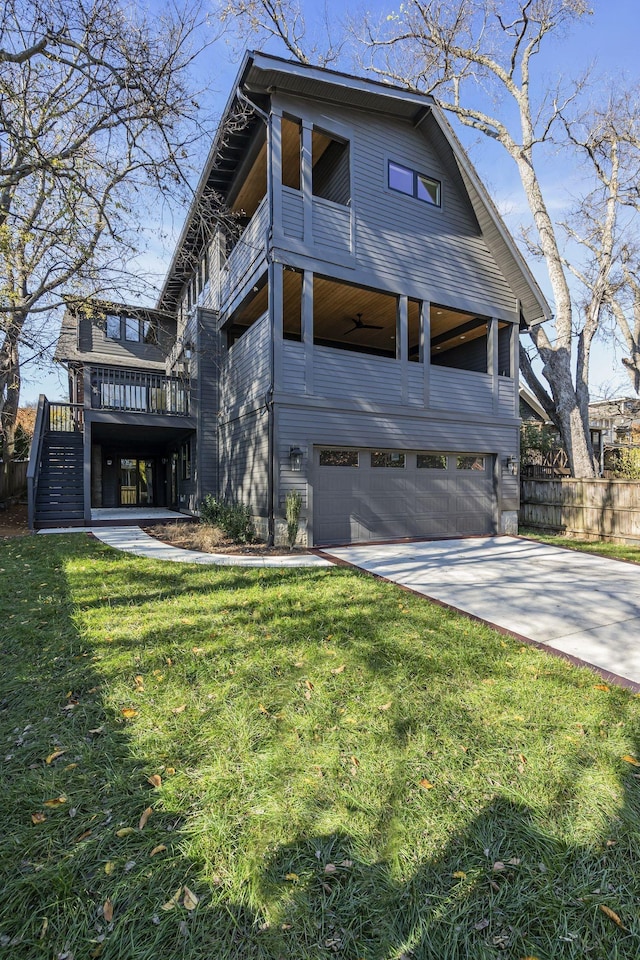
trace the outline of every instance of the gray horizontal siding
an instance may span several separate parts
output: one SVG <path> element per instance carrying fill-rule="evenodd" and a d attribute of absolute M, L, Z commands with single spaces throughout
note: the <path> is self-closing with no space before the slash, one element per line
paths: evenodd
<path fill-rule="evenodd" d="M 266 253 L 266 245 L 269 222 L 269 205 L 265 196 L 254 214 L 249 224 L 231 252 L 222 270 L 220 295 L 221 309 L 225 309 L 231 304 L 243 282 L 250 272 L 254 270 L 259 260 L 264 258 Z"/>
<path fill-rule="evenodd" d="M 241 502 L 250 506 L 254 515 L 267 516 L 268 468 L 268 417 L 265 410 L 257 411 L 226 424 L 222 424 L 219 431 L 219 446 L 220 496 L 227 501 Z"/>
<path fill-rule="evenodd" d="M 314 394 L 324 397 L 365 397 L 374 402 L 400 404 L 401 400 L 401 366 L 399 362 L 390 358 L 368 356 L 326 347 L 315 346 L 314 351 Z"/>
<path fill-rule="evenodd" d="M 163 364 L 175 336 L 175 327 L 164 327 L 159 330 L 160 346 L 121 340 L 114 340 L 107 338 L 103 326 L 89 318 L 81 318 L 80 323 L 79 351 L 94 354 L 93 359 L 100 358 L 101 362 L 116 362 L 120 365 L 126 364 L 143 367 L 147 363 Z"/>
<path fill-rule="evenodd" d="M 423 132 L 400 120 L 362 112 L 350 112 L 337 106 L 330 108 L 278 97 L 279 102 L 290 112 L 303 117 L 331 132 L 333 121 L 341 135 L 349 132 L 352 144 L 353 190 L 351 210 L 355 220 L 356 279 L 375 285 L 377 279 L 385 288 L 420 290 L 425 298 L 445 305 L 465 307 L 490 315 L 514 316 L 515 294 L 505 279 L 485 241 L 457 167 L 452 174 L 453 155 L 443 158 Z M 442 208 L 436 208 L 415 199 L 387 189 L 387 159 L 392 159 L 435 178 L 442 182 Z M 340 207 L 333 211 L 334 228 L 329 223 L 321 228 L 323 237 L 341 229 Z M 322 247 L 309 247 L 309 255 L 321 257 Z"/>
<path fill-rule="evenodd" d="M 220 379 L 220 406 L 222 413 L 239 405 L 261 398 L 268 389 L 270 380 L 270 327 L 268 314 L 263 314 L 228 351 L 222 360 Z"/>
<path fill-rule="evenodd" d="M 287 392 L 303 394 L 305 390 L 305 353 L 304 344 L 292 341 L 284 341 L 283 346 L 283 381 L 282 388 Z"/>
<path fill-rule="evenodd" d="M 433 366 L 430 369 L 430 406 L 435 409 L 439 409 L 493 414 L 493 383 L 491 375 L 470 371 Z"/>
<path fill-rule="evenodd" d="M 347 255 L 351 254 L 351 211 L 349 207 L 342 206 L 322 199 L 314 198 L 312 205 L 312 224 L 314 245 L 318 248 L 320 257 L 322 248 L 326 248 L 333 258 L 342 252 Z"/>
<path fill-rule="evenodd" d="M 517 399 L 516 381 L 510 378 L 498 377 L 498 410 L 500 416 L 517 416 L 518 414 L 516 403 Z"/>
<path fill-rule="evenodd" d="M 410 405 L 423 407 L 425 394 L 424 384 L 425 372 L 424 364 L 420 363 L 410 363 L 408 367 L 407 376 L 407 400 Z"/>
<path fill-rule="evenodd" d="M 304 226 L 303 199 L 301 193 L 284 187 L 282 191 L 282 207 L 283 229 L 285 235 L 292 238 L 302 239 L 304 234 Z"/>
<path fill-rule="evenodd" d="M 518 425 L 505 426 L 491 422 L 467 422 L 463 419 L 442 421 L 435 412 L 432 418 L 424 415 L 393 417 L 386 415 L 336 409 L 332 407 L 278 404 L 278 442 L 288 449 L 288 445 L 322 444 L 378 448 L 464 452 L 515 454 L 518 448 Z"/>

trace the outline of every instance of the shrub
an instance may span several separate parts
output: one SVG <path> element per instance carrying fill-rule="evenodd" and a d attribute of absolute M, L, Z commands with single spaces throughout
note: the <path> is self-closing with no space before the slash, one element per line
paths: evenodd
<path fill-rule="evenodd" d="M 235 543 L 251 543 L 255 538 L 255 531 L 250 506 L 240 503 L 227 503 L 217 500 L 213 495 L 209 494 L 201 501 L 199 510 L 201 522 L 219 527 L 227 537 Z"/>
<path fill-rule="evenodd" d="M 611 459 L 611 476 L 617 479 L 636 480 L 640 480 L 640 449 L 636 448 L 624 448 L 615 451 Z"/>
<path fill-rule="evenodd" d="M 289 548 L 293 549 L 297 538 L 299 525 L 299 520 L 302 502 L 301 494 L 297 491 L 288 491 L 286 498 L 286 508 L 287 532 Z"/>

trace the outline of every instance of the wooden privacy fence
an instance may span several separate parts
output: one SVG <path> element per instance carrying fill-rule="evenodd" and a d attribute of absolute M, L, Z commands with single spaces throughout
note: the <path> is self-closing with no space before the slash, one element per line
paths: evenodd
<path fill-rule="evenodd" d="M 7 464 L 0 461 L 0 501 L 18 496 L 26 491 L 27 484 L 26 479 L 28 461 L 14 461 Z"/>
<path fill-rule="evenodd" d="M 612 480 L 589 480 L 568 478 L 548 480 L 523 479 L 521 483 L 521 503 L 519 520 L 521 527 L 566 533 L 581 536 L 632 542 L 640 542 L 640 481 Z"/>

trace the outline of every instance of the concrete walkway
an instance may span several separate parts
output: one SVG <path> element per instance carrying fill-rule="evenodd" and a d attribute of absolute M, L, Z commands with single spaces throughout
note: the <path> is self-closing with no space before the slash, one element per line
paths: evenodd
<path fill-rule="evenodd" d="M 185 549 L 167 544 L 147 534 L 137 526 L 111 527 L 54 528 L 39 530 L 39 534 L 91 533 L 99 540 L 113 548 L 145 558 L 203 565 L 292 568 L 301 567 L 329 567 L 333 564 L 327 559 L 311 554 L 253 556 L 238 554 L 213 554 Z"/>
<path fill-rule="evenodd" d="M 325 550 L 326 554 L 388 579 L 528 639 L 536 641 L 618 677 L 632 681 L 640 691 L 640 566 L 510 537 L 495 537 L 411 543 L 355 546 Z"/>

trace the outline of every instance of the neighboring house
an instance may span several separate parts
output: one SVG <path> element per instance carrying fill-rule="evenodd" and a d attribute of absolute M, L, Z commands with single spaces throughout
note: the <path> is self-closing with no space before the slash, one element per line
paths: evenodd
<path fill-rule="evenodd" d="M 154 312 L 97 305 L 93 315 L 68 310 L 56 356 L 69 367 L 72 406 L 57 414 L 79 449 L 82 522 L 90 523 L 92 507 L 165 505 L 192 514 L 206 493 L 250 504 L 263 534 L 281 535 L 287 492 L 302 493 L 302 528 L 309 544 L 515 531 L 519 496 L 518 328 L 550 314 L 548 306 L 455 136 L 431 99 L 378 83 L 257 53 L 246 54 Z M 33 520 L 43 523 L 43 496 Z M 52 430 L 54 448 L 64 430 Z M 231 216 L 219 217 L 220 200 Z"/>
<path fill-rule="evenodd" d="M 596 401 L 589 404 L 589 421 L 591 426 L 602 430 L 603 444 L 607 447 L 640 445 L 640 398 L 621 397 L 608 400 Z"/>

